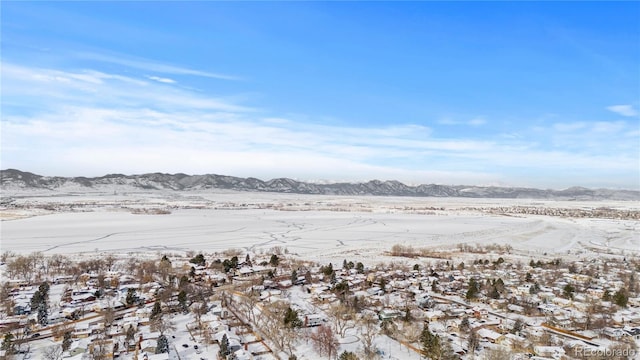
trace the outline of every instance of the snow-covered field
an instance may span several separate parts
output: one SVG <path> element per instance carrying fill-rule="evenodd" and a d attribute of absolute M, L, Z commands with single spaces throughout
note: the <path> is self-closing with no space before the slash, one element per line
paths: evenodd
<path fill-rule="evenodd" d="M 595 248 L 618 254 L 629 254 L 640 249 L 640 222 L 631 220 L 569 218 L 535 215 L 504 216 L 484 214 L 469 208 L 508 206 L 540 206 L 552 208 L 586 208 L 607 207 L 621 209 L 638 209 L 636 202 L 571 202 L 528 200 L 349 197 L 337 197 L 251 193 L 228 193 L 164 194 L 152 193 L 123 196 L 104 195 L 44 196 L 19 198 L 21 204 L 52 204 L 57 205 L 82 204 L 82 211 L 19 210 L 3 212 L 5 220 L 1 222 L 1 250 L 19 253 L 39 251 L 46 253 L 86 253 L 107 252 L 128 253 L 151 252 L 219 251 L 231 248 L 245 249 L 257 252 L 278 246 L 304 258 L 341 259 L 350 256 L 373 260 L 396 244 L 438 249 L 455 246 L 460 243 L 475 244 L 508 244 L 520 253 L 534 255 L 578 254 Z M 168 215 L 131 214 L 131 208 L 148 208 L 174 206 Z M 185 209 L 191 205 L 200 209 Z"/>

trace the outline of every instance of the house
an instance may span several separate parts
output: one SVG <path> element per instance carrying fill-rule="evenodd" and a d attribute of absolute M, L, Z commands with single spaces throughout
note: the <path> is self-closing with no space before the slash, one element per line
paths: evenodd
<path fill-rule="evenodd" d="M 492 330 L 486 328 L 482 328 L 477 331 L 478 336 L 482 339 L 484 339 L 492 343 L 496 343 L 497 344 L 502 343 L 505 339 L 504 335 L 498 333 Z"/>
<path fill-rule="evenodd" d="M 106 355 L 106 359 L 113 359 L 114 355 L 113 353 L 114 343 L 112 339 L 94 339 L 90 344 L 89 342 L 88 349 L 89 353 L 93 353 L 95 348 L 98 348 L 102 350 Z"/>
<path fill-rule="evenodd" d="M 139 347 L 142 352 L 147 353 L 155 353 L 155 352 L 157 345 L 157 339 L 145 339 L 140 342 Z"/>
<path fill-rule="evenodd" d="M 474 307 L 473 310 L 474 317 L 478 318 L 478 319 L 489 316 L 488 315 L 488 310 L 484 308 L 476 307 Z"/>
<path fill-rule="evenodd" d="M 214 320 L 208 323 L 208 325 L 210 330 L 214 333 L 218 333 L 227 329 L 227 326 L 225 325 L 221 322 L 217 320 Z"/>
<path fill-rule="evenodd" d="M 539 356 L 549 357 L 555 359 L 560 359 L 565 355 L 565 351 L 563 347 L 557 346 L 534 346 L 534 353 Z"/>
<path fill-rule="evenodd" d="M 385 320 L 391 320 L 399 317 L 403 315 L 402 314 L 401 312 L 397 310 L 388 309 L 384 309 L 379 312 L 378 316 L 380 320 L 384 321 Z"/>
<path fill-rule="evenodd" d="M 305 315 L 304 319 L 304 323 L 306 327 L 310 327 L 322 325 L 323 322 L 326 321 L 320 314 L 312 314 L 308 315 Z"/>
<path fill-rule="evenodd" d="M 91 334 L 91 330 L 89 324 L 89 323 L 84 322 L 80 322 L 76 324 L 73 334 L 73 337 L 78 338 L 86 338 Z"/>
<path fill-rule="evenodd" d="M 628 336 L 630 336 L 637 341 L 640 340 L 640 327 L 636 327 L 634 328 L 625 328 L 624 331 L 626 332 Z"/>
<path fill-rule="evenodd" d="M 25 315 L 30 314 L 31 310 L 30 311 L 30 306 L 26 304 L 22 304 L 24 305 L 18 305 L 14 306 L 13 313 L 16 315 Z"/>
<path fill-rule="evenodd" d="M 215 340 L 220 344 L 225 334 L 226 336 L 229 344 L 228 349 L 232 352 L 242 349 L 242 344 L 241 346 L 240 338 L 236 335 L 227 331 L 222 331 L 215 334 L 214 335 Z"/>
<path fill-rule="evenodd" d="M 603 336 L 612 340 L 620 340 L 624 335 L 625 337 L 626 333 L 623 329 L 607 327 L 603 329 L 602 334 Z"/>
<path fill-rule="evenodd" d="M 420 308 L 429 308 L 433 306 L 434 302 L 430 295 L 426 293 L 416 294 L 416 302 Z"/>
<path fill-rule="evenodd" d="M 254 272 L 254 270 L 250 267 L 242 267 L 236 270 L 236 276 L 247 277 L 253 274 Z"/>
<path fill-rule="evenodd" d="M 517 305 L 513 304 L 509 304 L 508 306 L 507 304 L 507 309 L 511 312 L 519 314 L 524 314 L 525 310 L 522 306 Z"/>
<path fill-rule="evenodd" d="M 424 315 L 427 320 L 431 322 L 436 321 L 445 317 L 445 313 L 443 311 L 439 310 L 430 310 L 424 312 Z"/>

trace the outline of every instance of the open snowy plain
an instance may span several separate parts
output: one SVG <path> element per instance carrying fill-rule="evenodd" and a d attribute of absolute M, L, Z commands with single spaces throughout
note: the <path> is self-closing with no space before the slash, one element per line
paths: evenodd
<path fill-rule="evenodd" d="M 211 252 L 235 248 L 258 252 L 278 246 L 302 258 L 317 259 L 341 259 L 348 257 L 371 261 L 383 260 L 384 254 L 395 244 L 438 250 L 454 249 L 460 244 L 490 244 L 511 245 L 514 252 L 527 256 L 579 255 L 594 251 L 620 255 L 634 255 L 640 251 L 640 221 L 631 219 L 561 216 L 550 214 L 517 214 L 512 209 L 579 210 L 608 209 L 636 212 L 640 210 L 638 202 L 601 202 L 440 198 L 378 197 L 352 197 L 258 193 L 202 192 L 163 192 L 152 191 L 124 194 L 35 193 L 13 196 L 5 193 L 1 216 L 1 250 L 19 253 L 41 252 L 46 253 L 141 253 L 202 251 Z"/>

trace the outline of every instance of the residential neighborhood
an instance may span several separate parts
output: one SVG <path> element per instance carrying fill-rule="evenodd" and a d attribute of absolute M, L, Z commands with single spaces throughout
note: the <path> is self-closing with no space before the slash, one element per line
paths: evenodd
<path fill-rule="evenodd" d="M 236 250 L 207 254 L 148 254 L 142 257 L 97 256 L 77 260 L 63 255 L 44 256 L 38 253 L 27 255 L 2 254 L 1 328 L 3 335 L 0 359 L 199 359 L 531 359 L 585 359 L 598 358 L 635 359 L 640 343 L 640 304 L 638 275 L 640 260 L 621 257 L 593 258 L 568 262 L 560 258 L 523 259 L 506 248 L 488 246 L 430 255 L 418 256 L 413 250 L 394 245 L 388 253 L 389 261 L 372 264 L 346 258 L 342 263 L 320 263 L 303 260 L 276 246 L 270 252 L 252 253 Z"/>

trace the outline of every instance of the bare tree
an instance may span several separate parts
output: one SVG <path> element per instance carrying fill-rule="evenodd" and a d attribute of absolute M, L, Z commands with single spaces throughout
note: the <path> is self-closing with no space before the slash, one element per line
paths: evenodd
<path fill-rule="evenodd" d="M 409 343 L 413 343 L 419 341 L 422 330 L 422 327 L 419 322 L 410 322 L 408 323 L 404 323 L 401 331 L 400 332 L 401 336 Z"/>
<path fill-rule="evenodd" d="M 621 341 L 615 343 L 608 348 L 612 351 L 608 352 L 614 356 L 608 358 L 618 360 L 627 360 L 630 355 L 638 355 L 638 349 L 636 344 L 633 340 L 625 338 Z"/>
<path fill-rule="evenodd" d="M 267 335 L 272 342 L 281 350 L 291 352 L 298 339 L 297 329 L 290 326 L 285 325 L 284 321 L 286 312 L 288 308 L 288 304 L 276 302 L 264 307 L 261 316 L 257 325 L 263 333 Z"/>
<path fill-rule="evenodd" d="M 56 345 L 52 345 L 47 347 L 43 350 L 43 358 L 46 360 L 60 360 L 62 359 L 63 351 L 61 346 Z"/>
<path fill-rule="evenodd" d="M 15 257 L 9 262 L 7 264 L 7 271 L 9 275 L 9 278 L 13 278 L 18 275 L 25 280 L 30 280 L 33 274 L 34 269 L 35 269 L 30 257 L 20 255 Z"/>
<path fill-rule="evenodd" d="M 246 320 L 255 323 L 256 321 L 256 315 L 254 310 L 256 306 L 259 301 L 259 296 L 254 292 L 248 292 L 238 298 L 239 300 L 234 303 L 237 309 L 245 316 Z"/>
<path fill-rule="evenodd" d="M 175 331 L 176 329 L 175 325 L 168 319 L 163 318 L 165 317 L 161 317 L 154 319 L 150 324 L 152 331 L 157 331 L 162 335 L 163 335 L 168 331 Z"/>
<path fill-rule="evenodd" d="M 335 332 L 344 338 L 347 330 L 353 328 L 355 325 L 354 318 L 355 320 L 355 312 L 351 308 L 344 305 L 342 303 L 333 305 L 328 309 L 328 314 L 332 320 L 334 326 Z"/>
<path fill-rule="evenodd" d="M 476 330 L 472 330 L 469 334 L 467 339 L 467 343 L 468 351 L 473 357 L 475 355 L 475 351 L 479 344 L 479 340 L 480 340 Z"/>
<path fill-rule="evenodd" d="M 109 354 L 110 350 L 107 342 L 103 339 L 97 339 L 92 342 L 90 351 L 88 353 L 90 359 L 95 360 L 106 360 L 110 358 Z"/>
<path fill-rule="evenodd" d="M 0 303 L 4 311 L 2 312 L 6 315 L 13 315 L 15 303 L 11 294 L 11 286 L 6 281 L 0 285 Z"/>
<path fill-rule="evenodd" d="M 125 344 L 127 348 L 127 352 L 128 350 L 130 345 L 134 340 L 136 332 L 136 330 L 134 326 L 132 325 L 130 325 L 127 329 L 125 333 Z"/>
<path fill-rule="evenodd" d="M 105 330 L 113 325 L 114 321 L 115 321 L 116 313 L 113 307 L 109 306 L 105 308 L 99 313 L 102 315 L 103 319 L 103 323 L 105 327 Z"/>
<path fill-rule="evenodd" d="M 3 251 L 0 256 L 0 263 L 6 263 L 8 262 L 10 258 L 14 257 L 15 255 L 16 254 L 11 251 Z"/>
<path fill-rule="evenodd" d="M 205 303 L 201 302 L 197 303 L 192 306 L 193 310 L 193 314 L 195 315 L 195 319 L 199 330 L 200 331 L 200 335 L 202 335 L 203 328 L 202 323 L 202 316 L 206 314 L 208 311 L 207 304 Z"/>
<path fill-rule="evenodd" d="M 51 333 L 54 338 L 55 339 L 59 339 L 63 338 L 66 333 L 70 333 L 73 332 L 74 328 L 74 324 L 71 322 L 66 322 L 64 323 L 58 324 L 52 327 L 51 329 Z"/>
<path fill-rule="evenodd" d="M 511 360 L 511 355 L 507 350 L 499 349 L 486 349 L 483 353 L 483 359 L 486 360 Z"/>
<path fill-rule="evenodd" d="M 378 336 L 379 332 L 378 321 L 377 317 L 373 314 L 367 313 L 362 316 L 358 321 L 359 325 L 358 327 L 361 341 L 363 346 L 364 357 L 367 359 L 373 359 L 376 355 L 376 350 L 374 346 L 374 339 Z"/>
<path fill-rule="evenodd" d="M 103 258 L 103 262 L 105 270 L 110 271 L 114 270 L 113 269 L 114 264 L 116 263 L 117 259 L 114 255 L 110 254 Z"/>
<path fill-rule="evenodd" d="M 67 268 L 70 261 L 69 260 L 67 256 L 59 254 L 53 254 L 48 260 L 48 264 L 51 271 L 52 271 L 56 274 L 60 274 L 64 272 Z"/>
<path fill-rule="evenodd" d="M 262 314 L 257 319 L 256 325 L 260 330 L 277 348 L 292 355 L 300 336 L 300 321 L 297 317 L 297 313 L 290 308 L 289 305 L 283 302 L 277 302 L 266 305 L 262 310 Z"/>
<path fill-rule="evenodd" d="M 311 338 L 313 345 L 314 349 L 321 355 L 327 355 L 330 360 L 337 352 L 339 344 L 338 340 L 330 327 L 326 326 L 319 326 L 315 332 L 311 334 Z"/>

